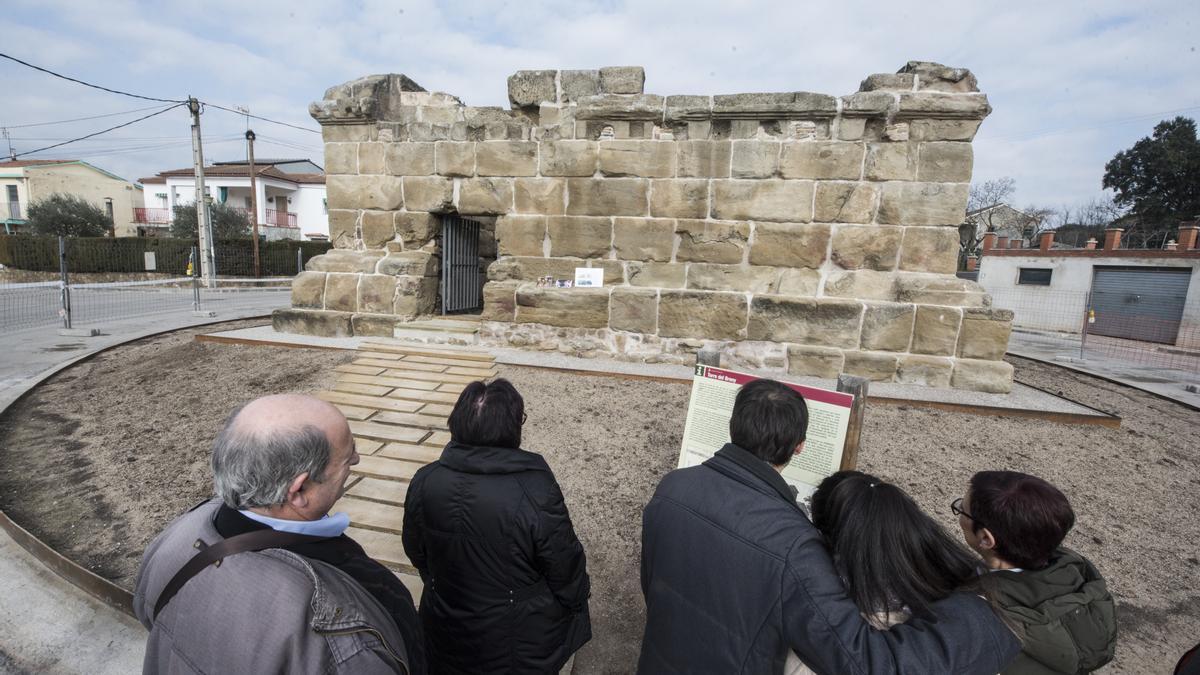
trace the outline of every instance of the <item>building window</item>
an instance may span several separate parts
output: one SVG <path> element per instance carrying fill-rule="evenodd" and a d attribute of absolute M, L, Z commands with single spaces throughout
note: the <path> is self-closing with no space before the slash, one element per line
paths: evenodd
<path fill-rule="evenodd" d="M 1034 285 L 1047 286 L 1051 285 L 1051 279 L 1053 270 L 1048 268 L 1019 268 L 1018 284 L 1023 285 Z"/>

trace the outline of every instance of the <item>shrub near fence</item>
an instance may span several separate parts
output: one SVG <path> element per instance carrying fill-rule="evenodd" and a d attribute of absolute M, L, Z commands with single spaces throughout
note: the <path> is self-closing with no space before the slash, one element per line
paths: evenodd
<path fill-rule="evenodd" d="M 67 238 L 67 263 L 69 272 L 145 273 L 145 252 L 155 252 L 156 272 L 185 275 L 190 251 L 197 242 L 186 239 L 133 237 L 117 238 Z M 21 270 L 59 272 L 57 236 L 0 235 L 0 264 Z M 261 276 L 291 276 L 297 274 L 296 251 L 300 250 L 304 262 L 329 250 L 331 244 L 326 242 L 288 241 L 260 242 Z M 226 276 L 253 276 L 253 260 L 252 243 L 249 239 L 217 240 L 214 245 L 218 274 Z"/>

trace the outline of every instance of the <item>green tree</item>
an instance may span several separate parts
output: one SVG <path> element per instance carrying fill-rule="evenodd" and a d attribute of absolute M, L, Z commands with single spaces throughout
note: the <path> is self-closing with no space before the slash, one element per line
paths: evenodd
<path fill-rule="evenodd" d="M 249 238 L 251 227 L 249 217 L 245 212 L 222 203 L 214 203 L 209 206 L 209 212 L 213 235 L 217 239 L 228 239 Z M 173 238 L 198 239 L 198 223 L 197 210 L 193 204 L 188 206 L 175 206 L 174 215 L 170 228 L 170 233 Z"/>
<path fill-rule="evenodd" d="M 1148 230 L 1164 230 L 1174 228 L 1180 220 L 1192 220 L 1200 213 L 1200 148 L 1195 121 L 1183 116 L 1156 124 L 1152 136 L 1142 138 L 1129 149 L 1120 152 L 1106 164 L 1102 187 L 1115 191 L 1114 201 L 1119 206 L 1131 209 L 1131 214 Z"/>
<path fill-rule="evenodd" d="M 46 198 L 32 202 L 28 208 L 28 225 L 35 234 L 83 237 L 103 237 L 113 229 L 113 220 L 99 207 L 76 195 L 55 193 Z"/>

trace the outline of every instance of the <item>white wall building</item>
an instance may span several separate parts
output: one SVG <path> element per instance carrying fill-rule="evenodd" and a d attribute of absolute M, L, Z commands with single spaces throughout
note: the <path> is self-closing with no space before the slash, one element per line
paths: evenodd
<path fill-rule="evenodd" d="M 1200 249 L 1196 246 L 1199 227 L 1180 227 L 1180 239 L 1173 249 L 1119 249 L 1119 230 L 1111 230 L 1103 248 L 1085 249 L 1053 249 L 1053 232 L 1044 233 L 1040 249 L 1008 248 L 993 250 L 989 236 L 980 259 L 978 281 L 992 297 L 994 307 L 1014 310 L 1014 327 L 1035 330 L 1080 333 L 1091 309 L 1095 314 L 1087 332 L 1200 349 Z"/>
<path fill-rule="evenodd" d="M 329 235 L 325 180 L 322 168 L 308 160 L 266 160 L 256 161 L 257 217 L 261 232 L 268 240 L 291 239 L 325 240 Z M 145 208 L 135 211 L 135 219 L 142 233 L 152 235 L 165 231 L 172 219 L 174 207 L 193 204 L 195 200 L 195 181 L 193 169 L 186 168 L 161 172 L 156 176 L 143 179 Z M 244 161 L 218 162 L 205 168 L 205 184 L 210 200 L 248 211 L 251 207 L 250 176 L 248 164 Z"/>

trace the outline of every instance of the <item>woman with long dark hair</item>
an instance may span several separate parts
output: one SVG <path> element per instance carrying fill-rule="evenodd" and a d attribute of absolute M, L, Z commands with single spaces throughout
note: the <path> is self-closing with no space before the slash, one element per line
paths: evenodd
<path fill-rule="evenodd" d="M 439 459 L 417 471 L 406 494 L 402 536 L 404 548 L 425 584 L 420 606 L 431 673 L 555 673 L 591 637 L 588 604 L 590 588 L 583 548 L 574 531 L 560 488 L 543 456 L 520 449 L 525 414 L 523 398 L 506 379 L 472 383 L 463 390 L 447 421 L 452 438 Z"/>
<path fill-rule="evenodd" d="M 856 471 L 842 471 L 827 477 L 812 495 L 812 521 L 825 538 L 837 569 L 842 576 L 850 596 L 866 619 L 879 629 L 884 630 L 913 616 L 932 617 L 931 604 L 957 591 L 966 590 L 982 594 L 979 560 L 931 518 L 900 488 L 871 475 Z M 810 672 L 793 653 L 785 670 L 789 675 Z"/>

